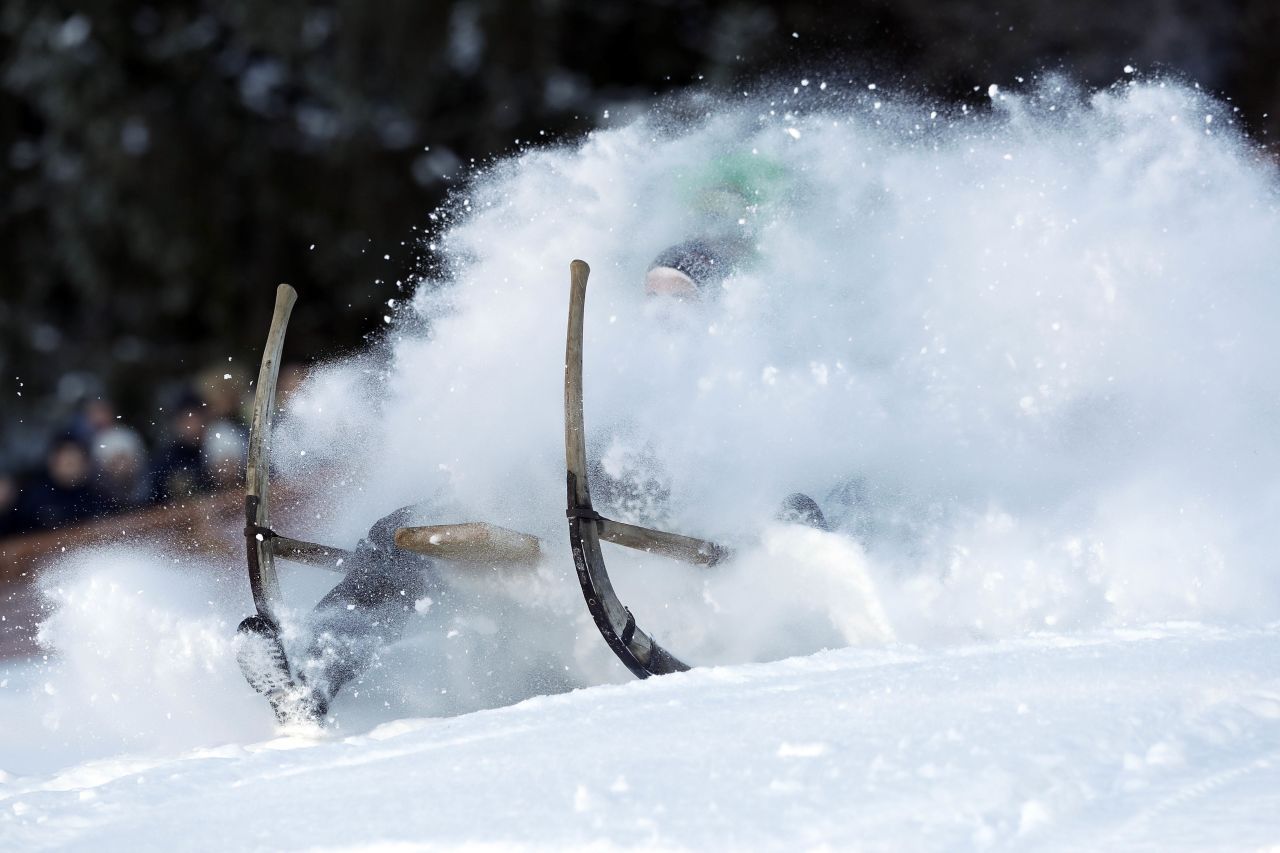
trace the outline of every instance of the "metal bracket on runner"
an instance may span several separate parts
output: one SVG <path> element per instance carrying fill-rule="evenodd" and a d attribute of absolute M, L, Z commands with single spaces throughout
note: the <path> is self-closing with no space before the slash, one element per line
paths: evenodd
<path fill-rule="evenodd" d="M 582 376 L 584 309 L 589 266 L 579 259 L 570 264 L 571 285 L 566 349 L 564 394 L 567 483 L 567 510 L 571 547 L 580 584 L 591 615 L 606 642 L 628 669 L 639 678 L 688 670 L 689 666 L 662 648 L 638 626 L 631 612 L 622 604 L 612 586 L 599 542 L 603 540 L 705 566 L 712 566 L 730 557 L 731 551 L 717 543 L 614 521 L 601 516 L 591 505 L 587 475 Z"/>
<path fill-rule="evenodd" d="M 607 520 L 589 506 L 584 507 L 580 506 L 570 506 L 566 511 L 566 517 L 570 519 L 588 519 L 598 521 Z"/>

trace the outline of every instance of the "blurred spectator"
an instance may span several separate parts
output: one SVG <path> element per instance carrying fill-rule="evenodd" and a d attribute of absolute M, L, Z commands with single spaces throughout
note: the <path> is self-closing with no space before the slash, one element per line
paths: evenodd
<path fill-rule="evenodd" d="M 203 402 L 188 392 L 180 401 L 169 423 L 171 435 L 170 443 L 159 456 L 152 473 L 151 498 L 155 503 L 177 499 L 210 490 L 215 482 L 205 469 L 201 456 L 201 442 L 206 424 Z"/>
<path fill-rule="evenodd" d="M 206 476 L 212 481 L 215 488 L 222 489 L 238 488 L 242 486 L 247 440 L 245 433 L 238 425 L 228 420 L 215 420 L 205 430 L 201 448 Z"/>
<path fill-rule="evenodd" d="M 0 538 L 84 521 L 217 489 L 236 489 L 242 486 L 248 429 L 238 421 L 244 399 L 245 377 L 230 367 L 205 370 L 195 381 L 201 393 L 184 392 L 166 425 L 170 441 L 153 459 L 139 431 L 121 422 L 110 399 L 83 399 L 70 418 L 65 431 L 50 443 L 42 469 L 25 473 L 0 472 Z M 294 364 L 281 370 L 285 396 L 297 384 L 304 372 Z"/>
<path fill-rule="evenodd" d="M 19 495 L 17 511 L 24 526 L 36 529 L 52 529 L 100 514 L 106 507 L 103 497 L 91 484 L 91 463 L 87 448 L 73 436 L 69 434 L 54 439 L 45 458 L 45 468 Z"/>
<path fill-rule="evenodd" d="M 22 528 L 22 521 L 17 512 L 17 507 L 19 495 L 17 478 L 13 475 L 5 472 L 0 472 L 0 538 L 19 532 Z"/>
<path fill-rule="evenodd" d="M 201 373 L 197 379 L 197 386 L 206 404 L 205 412 L 208 423 L 202 439 L 202 453 L 205 472 L 217 489 L 239 488 L 243 482 L 244 459 L 247 447 L 247 435 L 242 423 L 242 413 L 251 408 L 252 396 L 246 394 L 247 380 L 242 370 L 236 367 L 215 365 Z"/>
<path fill-rule="evenodd" d="M 116 512 L 131 509 L 145 504 L 149 498 L 148 463 L 146 448 L 139 434 L 131 428 L 123 425 L 114 425 L 98 433 L 90 450 L 97 473 L 97 486 L 106 501 L 107 511 Z"/>
<path fill-rule="evenodd" d="M 98 433 L 112 426 L 115 418 L 115 409 L 110 401 L 99 398 L 81 401 L 72 417 L 68 432 L 87 447 L 92 446 Z"/>

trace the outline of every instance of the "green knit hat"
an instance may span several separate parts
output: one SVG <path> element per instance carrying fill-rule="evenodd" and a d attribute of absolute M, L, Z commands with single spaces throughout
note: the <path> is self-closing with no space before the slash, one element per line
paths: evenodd
<path fill-rule="evenodd" d="M 691 209 L 717 217 L 741 217 L 748 208 L 770 204 L 780 199 L 788 176 L 788 170 L 773 158 L 757 153 L 738 151 L 718 156 L 708 164 L 687 173 L 681 182 L 686 202 Z"/>

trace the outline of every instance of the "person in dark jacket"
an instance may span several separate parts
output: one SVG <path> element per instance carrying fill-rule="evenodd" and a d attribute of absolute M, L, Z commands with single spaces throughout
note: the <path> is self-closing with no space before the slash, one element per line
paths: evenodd
<path fill-rule="evenodd" d="M 276 627 L 259 615 L 248 617 L 239 626 L 236 640 L 238 664 L 252 688 L 265 696 L 280 723 L 321 723 L 327 717 L 329 706 L 339 691 L 373 664 L 380 649 L 400 638 L 417 602 L 440 585 L 434 563 L 424 556 L 395 547 L 394 530 L 408 524 L 415 509 L 406 506 L 378 520 L 358 544 L 345 577 L 314 607 L 305 626 L 311 639 L 299 665 L 291 669 Z"/>
<path fill-rule="evenodd" d="M 171 442 L 161 451 L 151 474 L 151 501 L 158 503 L 179 499 L 211 490 L 216 483 L 205 467 L 201 446 L 206 421 L 202 401 L 193 395 L 187 393 L 179 402 L 170 421 Z"/>
<path fill-rule="evenodd" d="M 786 182 L 787 172 L 778 164 L 765 157 L 739 154 L 718 158 L 694 182 L 692 205 L 700 212 L 704 234 L 667 247 L 650 262 L 645 274 L 644 287 L 647 295 L 674 297 L 681 300 L 703 300 L 729 277 L 749 269 L 758 260 L 754 234 L 761 206 L 777 199 L 781 185 Z M 799 492 L 788 495 L 781 503 L 774 517 L 781 522 L 801 524 L 829 532 L 830 527 L 819 505 L 808 495 Z M 650 491 L 661 483 L 652 477 L 640 484 L 614 482 L 604 471 L 598 471 L 597 480 L 603 484 L 607 499 L 629 498 L 632 503 L 643 503 L 632 493 Z"/>
<path fill-rule="evenodd" d="M 133 429 L 122 424 L 115 424 L 99 432 L 96 436 L 91 452 L 96 474 L 96 485 L 113 512 L 123 512 L 142 506 L 148 501 L 150 489 L 148 478 L 146 448 L 140 435 Z"/>
<path fill-rule="evenodd" d="M 50 445 L 45 458 L 45 468 L 23 488 L 15 511 L 26 527 L 33 529 L 54 529 L 108 512 L 105 500 L 91 482 L 91 461 L 87 450 L 81 442 L 71 435 L 58 436 Z"/>

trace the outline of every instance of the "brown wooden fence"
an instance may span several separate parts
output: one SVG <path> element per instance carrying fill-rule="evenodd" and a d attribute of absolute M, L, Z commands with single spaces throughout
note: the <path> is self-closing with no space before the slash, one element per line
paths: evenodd
<path fill-rule="evenodd" d="M 84 548 L 111 544 L 148 545 L 172 552 L 237 555 L 243 551 L 243 492 L 235 491 L 198 496 L 177 503 L 109 517 L 60 529 L 27 534 L 0 540 L 0 658 L 29 654 L 36 651 L 35 635 L 39 614 L 36 580 L 41 570 L 65 554 Z"/>

